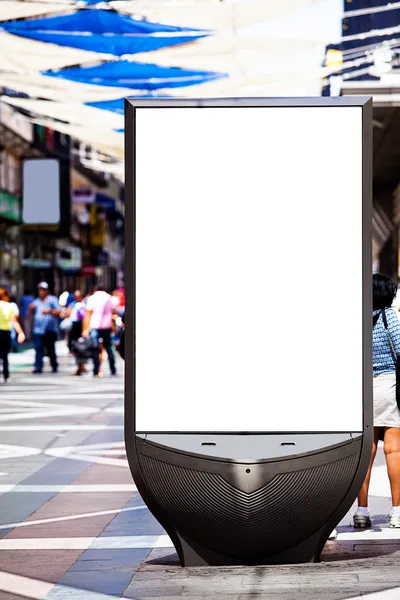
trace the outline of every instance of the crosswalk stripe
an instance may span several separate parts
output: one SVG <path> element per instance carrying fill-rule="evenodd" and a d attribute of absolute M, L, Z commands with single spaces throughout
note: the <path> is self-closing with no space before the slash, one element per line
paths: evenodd
<path fill-rule="evenodd" d="M 77 549 L 84 550 L 88 549 L 93 550 L 139 549 L 168 548 L 173 548 L 173 543 L 167 534 L 162 535 L 122 536 L 78 537 L 48 538 L 4 538 L 0 540 L 0 551 L 23 550 L 70 550 Z M 395 537 L 385 537 L 385 532 L 380 532 L 379 540 L 395 539 L 400 541 L 400 534 Z M 348 541 L 347 538 L 341 540 L 339 535 L 339 539 L 335 543 L 340 549 L 340 542 Z M 352 540 L 356 540 L 362 543 L 363 540 L 359 540 L 357 536 L 353 536 Z"/>

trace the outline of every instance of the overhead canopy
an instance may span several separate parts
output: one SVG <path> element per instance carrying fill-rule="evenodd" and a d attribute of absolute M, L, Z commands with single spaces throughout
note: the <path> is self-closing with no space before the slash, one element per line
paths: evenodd
<path fill-rule="evenodd" d="M 184 44 L 209 35 L 209 32 L 186 28 L 161 24 L 135 19 L 129 16 L 120 14 L 114 11 L 98 9 L 82 9 L 70 15 L 55 16 L 21 21 L 9 21 L 2 25 L 9 33 L 38 41 L 53 43 L 58 45 L 119 56 L 151 51 L 161 48 Z"/>
<path fill-rule="evenodd" d="M 68 68 L 55 72 L 49 71 L 43 74 L 49 77 L 65 79 L 72 81 L 95 85 L 146 90 L 153 90 L 167 88 L 173 88 L 194 85 L 226 77 L 226 74 L 204 71 L 187 70 L 176 67 L 162 67 L 152 64 L 146 64 L 127 61 L 119 61 L 106 63 L 92 67 L 76 67 Z"/>
<path fill-rule="evenodd" d="M 260 23 L 267 19 L 272 19 L 276 17 L 283 18 L 297 9 L 317 2 L 313 0 L 282 0 L 277 1 L 259 0 L 173 0 L 169 1 L 149 0 L 115 0 L 109 4 L 118 10 L 125 13 L 145 15 L 149 20 L 188 26 L 202 29 L 204 28 L 216 30 L 221 32 L 226 30 L 235 31 L 241 28 Z"/>
<path fill-rule="evenodd" d="M 60 79 L 47 77 L 43 75 L 34 73 L 25 74 L 2 72 L 0 70 L 0 86 L 12 90 L 26 94 L 32 98 L 46 99 L 60 101 L 65 101 L 66 97 L 71 102 L 84 102 L 109 100 L 133 95 L 129 88 L 113 88 L 96 85 L 92 85 Z"/>
<path fill-rule="evenodd" d="M 37 71 L 51 69 L 59 69 L 66 66 L 91 62 L 98 61 L 99 55 L 95 53 L 73 48 L 66 48 L 51 44 L 46 44 L 36 41 L 14 36 L 4 31 L 0 31 L 0 71 L 27 73 L 31 71 Z M 110 58 L 110 53 L 99 57 Z"/>
<path fill-rule="evenodd" d="M 41 2 L 23 2 L 15 0 L 2 0 L 0 3 L 0 21 L 25 18 L 51 13 L 66 11 L 66 5 L 56 1 L 45 3 Z"/>
<path fill-rule="evenodd" d="M 327 39 L 333 42 L 340 39 L 340 18 L 338 18 L 338 0 L 324 0 L 326 1 L 300 7 L 296 10 L 286 15 L 281 15 L 269 19 L 237 30 L 238 36 L 244 36 L 259 37 L 273 39 L 285 39 L 314 41 L 324 44 Z M 327 15 L 332 15 L 334 18 L 326 18 Z"/>
<path fill-rule="evenodd" d="M 215 97 L 224 94 L 235 95 L 307 95 L 319 95 L 321 91 L 322 67 L 326 43 L 339 40 L 341 33 L 341 23 L 343 0 L 290 0 L 283 2 L 263 2 L 262 6 L 249 0 L 255 11 L 248 22 L 245 13 L 247 2 L 233 2 L 230 6 L 231 11 L 216 35 L 200 40 L 193 46 L 160 49 L 156 54 L 157 64 L 164 65 L 178 64 L 183 68 L 211 69 L 229 73 L 229 79 L 196 89 L 184 90 L 183 95 L 199 94 Z M 161 3 L 156 5 L 138 0 L 138 9 L 145 11 L 148 5 L 148 16 L 154 17 L 154 12 L 166 22 L 170 11 L 179 12 L 179 8 Z M 208 28 L 218 8 L 211 8 L 205 0 L 206 9 L 202 12 L 203 26 Z M 318 27 L 305 26 L 303 34 L 298 32 L 304 28 L 297 25 L 301 22 L 312 23 L 318 22 Z M 183 1 L 188 16 L 197 7 Z M 135 56 L 136 62 L 148 61 L 145 54 Z M 198 12 L 203 3 L 199 1 Z M 263 18 L 256 20 L 256 14 Z M 206 19 L 210 13 L 210 22 Z"/>
<path fill-rule="evenodd" d="M 100 7 L 76 9 L 80 4 L 74 0 L 51 0 L 69 9 L 71 14 L 6 23 L 7 31 L 0 32 L 0 85 L 28 94 L 33 98 L 47 98 L 55 101 L 52 109 L 47 102 L 20 109 L 47 119 L 47 126 L 57 129 L 69 127 L 73 134 L 98 148 L 102 145 L 111 153 L 107 132 L 119 139 L 118 151 L 122 152 L 122 121 L 113 121 L 114 116 L 122 120 L 123 98 L 141 93 L 169 94 L 172 89 L 181 97 L 319 95 L 321 87 L 321 67 L 325 45 L 333 41 L 331 23 L 340 24 L 343 0 L 282 0 L 275 2 L 255 0 L 112 0 L 107 4 L 120 13 Z M 135 62 L 111 59 L 111 54 L 119 57 L 128 52 L 135 53 Z M 197 43 L 180 45 L 182 37 Z M 318 28 L 307 26 L 308 22 L 318 22 Z M 153 55 L 149 64 L 148 50 L 156 50 Z M 307 23 L 304 27 L 296 27 L 300 20 Z M 51 6 L 50 2 L 40 0 L 44 7 Z M 90 134 L 89 123 L 93 123 L 94 131 Z"/>

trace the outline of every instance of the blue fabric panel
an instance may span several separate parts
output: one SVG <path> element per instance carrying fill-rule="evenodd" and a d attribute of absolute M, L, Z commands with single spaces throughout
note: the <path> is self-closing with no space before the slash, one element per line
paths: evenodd
<path fill-rule="evenodd" d="M 145 20 L 138 20 L 126 15 L 122 15 L 114 11 L 95 9 L 82 9 L 68 15 L 57 16 L 17 21 L 11 21 L 1 24 L 6 30 L 11 29 L 25 31 L 29 31 L 68 32 L 83 32 L 97 34 L 112 33 L 119 34 L 148 34 L 162 32 L 172 32 L 199 31 L 191 28 L 172 26 L 149 22 Z"/>
<path fill-rule="evenodd" d="M 152 64 L 146 64 L 127 61 L 119 61 L 106 63 L 93 67 L 76 67 L 66 68 L 59 71 L 47 71 L 42 74 L 52 77 L 64 79 L 75 82 L 112 87 L 120 87 L 144 90 L 151 90 L 189 86 L 226 77 L 227 74 L 203 71 L 187 70 L 176 67 L 164 67 Z"/>
<path fill-rule="evenodd" d="M 188 43 L 207 36 L 209 32 L 188 28 L 159 24 L 137 19 L 108 10 L 88 9 L 77 10 L 74 14 L 17 21 L 10 21 L 2 24 L 5 30 L 15 35 L 39 41 L 96 52 L 120 56 L 156 50 L 162 48 Z"/>
<path fill-rule="evenodd" d="M 105 2 L 109 2 L 111 0 L 83 0 L 87 6 L 91 6 L 101 3 Z"/>
<path fill-rule="evenodd" d="M 165 34 L 165 36 L 159 35 L 155 36 L 144 34 L 112 35 L 96 34 L 88 35 L 84 33 L 83 34 L 26 30 L 8 28 L 7 31 L 12 34 L 22 37 L 32 39 L 38 41 L 90 51 L 118 56 L 154 51 L 163 48 L 189 43 L 206 36 L 208 34 L 172 36 Z"/>

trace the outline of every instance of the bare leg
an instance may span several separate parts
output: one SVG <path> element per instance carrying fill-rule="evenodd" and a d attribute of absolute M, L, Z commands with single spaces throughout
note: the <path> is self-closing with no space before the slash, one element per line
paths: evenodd
<path fill-rule="evenodd" d="M 392 500 L 392 506 L 400 506 L 400 428 L 386 428 L 384 436 L 384 449 L 391 488 Z"/>
<path fill-rule="evenodd" d="M 370 482 L 373 463 L 375 459 L 379 437 L 379 432 L 380 428 L 374 428 L 374 436 L 372 452 L 367 474 L 361 489 L 358 495 L 358 506 L 363 507 L 368 507 L 368 493 Z"/>

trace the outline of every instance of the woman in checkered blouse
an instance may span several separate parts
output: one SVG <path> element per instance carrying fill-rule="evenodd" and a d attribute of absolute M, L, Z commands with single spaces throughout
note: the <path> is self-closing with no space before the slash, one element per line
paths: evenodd
<path fill-rule="evenodd" d="M 390 526 L 400 528 L 400 412 L 397 406 L 396 397 L 396 360 L 394 353 L 400 356 L 400 320 L 397 313 L 392 306 L 397 292 L 397 286 L 390 278 L 376 273 L 373 278 L 373 389 L 374 423 L 374 437 L 372 454 L 368 472 L 358 498 L 358 508 L 354 518 L 354 526 L 360 528 L 370 527 L 371 523 L 368 506 L 368 492 L 372 467 L 376 454 L 379 437 L 383 432 L 384 450 L 391 488 L 392 502 L 392 509 L 389 519 Z M 385 313 L 388 330 L 386 330 L 383 318 Z"/>

